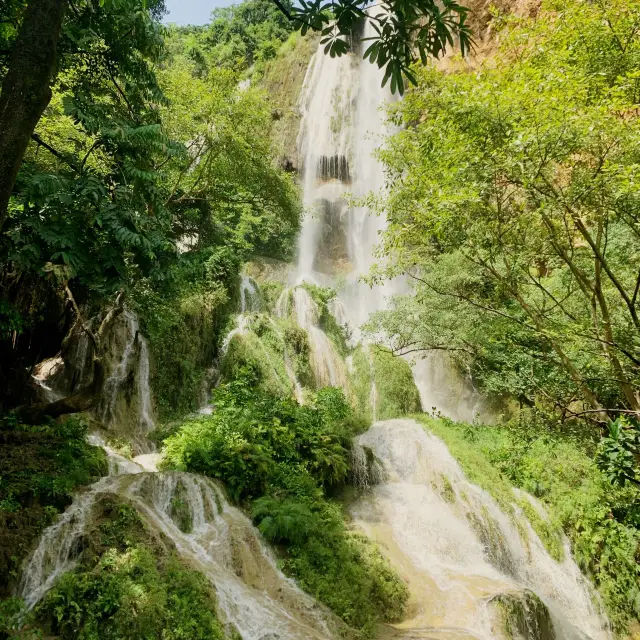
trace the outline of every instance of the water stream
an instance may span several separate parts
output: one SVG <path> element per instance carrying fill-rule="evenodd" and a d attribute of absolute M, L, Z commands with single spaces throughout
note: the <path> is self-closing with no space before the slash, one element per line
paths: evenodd
<path fill-rule="evenodd" d="M 488 494 L 469 482 L 442 442 L 409 419 L 377 423 L 356 442 L 353 459 L 364 494 L 350 509 L 356 526 L 379 543 L 383 552 L 408 582 L 412 596 L 407 619 L 389 632 L 391 637 L 502 639 L 506 634 L 499 603 L 519 606 L 524 616 L 523 628 L 511 629 L 512 636 L 541 640 L 590 638 L 600 640 L 611 637 L 593 590 L 571 557 L 569 543 L 565 540 L 565 561 L 554 562 L 520 510 L 505 514 Z M 385 308 L 390 296 L 408 292 L 408 284 L 401 278 L 373 287 L 361 280 L 377 262 L 376 247 L 387 221 L 354 204 L 351 198 L 386 189 L 383 171 L 373 153 L 389 130 L 384 121 L 383 105 L 393 99 L 381 85 L 380 70 L 352 56 L 334 59 L 317 53 L 310 66 L 301 97 L 303 119 L 299 139 L 303 168 L 304 201 L 307 209 L 299 242 L 299 256 L 295 281 L 338 287 L 338 308 L 333 312 L 339 324 L 350 324 L 354 342 L 360 339 L 359 327 L 372 312 Z M 424 411 L 433 408 L 456 419 L 470 421 L 482 411 L 482 402 L 471 383 L 455 372 L 439 354 L 415 362 L 413 370 Z M 308 330 L 315 352 L 324 350 L 322 340 L 312 334 L 317 321 L 299 286 L 286 305 L 293 304 L 298 324 Z M 372 375 L 370 403 L 375 422 L 380 397 Z"/>
<path fill-rule="evenodd" d="M 397 637 L 433 637 L 415 634 L 439 632 L 437 637 L 490 639 L 502 637 L 499 613 L 494 603 L 502 597 L 521 599 L 528 589 L 542 600 L 549 612 L 557 638 L 604 640 L 610 636 L 593 590 L 572 559 L 568 540 L 564 541 L 565 560 L 558 562 L 551 557 L 523 514 L 514 506 L 513 512 L 506 514 L 490 495 L 469 481 L 442 441 L 411 420 L 391 420 L 375 424 L 357 440 L 355 456 L 358 482 L 370 489 L 350 508 L 356 525 L 379 544 L 410 585 L 411 599 L 408 618 L 397 626 Z M 528 637 L 537 638 L 533 628 L 534 617 Z"/>
<path fill-rule="evenodd" d="M 45 531 L 23 574 L 18 592 L 30 609 L 44 596 L 61 574 L 74 568 L 82 554 L 84 538 L 91 533 L 94 520 L 94 509 L 102 496 L 112 494 L 125 498 L 136 508 L 148 527 L 169 539 L 182 559 L 209 579 L 216 591 L 219 612 L 224 622 L 232 625 L 244 640 L 261 640 L 267 638 L 289 638 L 293 640 L 321 640 L 335 635 L 336 623 L 327 611 L 302 591 L 278 569 L 273 555 L 247 517 L 228 502 L 222 487 L 208 479 L 194 474 L 175 472 L 149 472 L 148 455 L 142 455 L 131 462 L 105 446 L 110 462 L 110 475 L 95 483 L 89 490 L 77 497 L 57 522 Z M 94 436 L 92 443 L 101 444 L 100 440 Z"/>

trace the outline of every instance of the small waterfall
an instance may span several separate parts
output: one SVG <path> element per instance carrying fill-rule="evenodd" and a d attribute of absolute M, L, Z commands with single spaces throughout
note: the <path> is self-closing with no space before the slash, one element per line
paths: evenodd
<path fill-rule="evenodd" d="M 125 319 L 126 339 L 119 362 L 114 367 L 105 381 L 102 393 L 103 397 L 103 405 L 101 413 L 102 422 L 106 425 L 111 424 L 114 419 L 114 415 L 118 394 L 123 387 L 130 373 L 130 363 L 139 329 L 139 323 L 136 315 L 128 310 L 124 310 L 121 316 Z"/>
<path fill-rule="evenodd" d="M 236 319 L 236 326 L 225 336 L 220 349 L 220 357 L 225 357 L 232 340 L 237 336 L 244 335 L 248 329 L 250 318 L 244 314 L 239 314 Z"/>
<path fill-rule="evenodd" d="M 203 477 L 180 472 L 146 473 L 138 469 L 132 473 L 104 478 L 75 500 L 57 522 L 45 531 L 25 570 L 19 592 L 29 607 L 33 607 L 53 585 L 57 577 L 77 564 L 83 549 L 82 539 L 91 533 L 94 507 L 103 494 L 115 494 L 131 502 L 149 527 L 164 534 L 174 545 L 181 558 L 205 575 L 216 590 L 219 613 L 225 622 L 233 625 L 243 640 L 262 640 L 269 637 L 297 640 L 320 640 L 333 637 L 335 624 L 329 614 L 280 572 L 273 557 L 249 519 L 229 504 L 221 488 L 215 483 Z"/>
<path fill-rule="evenodd" d="M 311 351 L 310 363 L 315 376 L 317 386 L 336 386 L 348 391 L 348 383 L 344 362 L 337 353 L 333 343 L 319 326 L 319 308 L 307 290 L 301 286 L 285 289 L 278 298 L 275 308 L 276 317 L 284 319 L 292 318 L 298 326 L 307 332 Z"/>
<path fill-rule="evenodd" d="M 96 500 L 101 493 L 109 490 L 118 483 L 117 476 L 107 476 L 96 483 L 86 492 L 76 497 L 73 502 L 54 524 L 47 528 L 42 535 L 36 549 L 30 558 L 23 573 L 17 594 L 23 599 L 30 610 L 51 588 L 60 575 L 73 569 L 76 564 L 82 548 L 82 541 L 91 520 L 91 514 Z"/>
<path fill-rule="evenodd" d="M 113 426 L 122 433 L 124 424 L 130 424 L 133 433 L 129 433 L 138 449 L 148 449 L 150 445 L 145 437 L 155 426 L 152 414 L 152 402 L 150 384 L 150 362 L 148 344 L 139 329 L 139 322 L 135 313 L 125 308 L 111 332 L 110 339 L 111 351 L 117 358 L 103 386 L 101 403 L 98 412 L 101 422 L 108 428 Z M 134 380 L 136 393 L 132 395 L 130 386 Z"/>
<path fill-rule="evenodd" d="M 240 299 L 240 312 L 236 319 L 236 323 L 233 329 L 224 337 L 220 350 L 221 360 L 226 354 L 231 342 L 235 337 L 244 335 L 248 330 L 250 319 L 248 313 L 253 312 L 259 312 L 261 309 L 261 301 L 257 285 L 251 277 L 245 274 L 240 274 L 240 281 L 239 289 Z"/>
<path fill-rule="evenodd" d="M 522 513 L 504 514 L 490 494 L 470 483 L 444 443 L 412 420 L 391 420 L 377 423 L 357 439 L 354 456 L 357 460 L 361 486 L 374 485 L 351 508 L 352 517 L 359 528 L 379 543 L 390 560 L 408 581 L 411 591 L 410 618 L 397 626 L 401 631 L 397 637 L 413 638 L 416 629 L 455 632 L 467 637 L 488 640 L 501 636 L 492 600 L 533 592 L 543 601 L 549 611 L 557 637 L 566 640 L 589 638 L 593 640 L 609 640 L 611 636 L 594 600 L 594 592 L 571 557 L 569 543 L 565 540 L 565 559 L 560 563 L 552 559 Z M 526 535 L 516 526 L 514 518 L 526 524 Z M 378 464 L 383 466 L 384 474 L 375 468 Z"/>
<path fill-rule="evenodd" d="M 319 318 L 319 313 L 317 305 L 304 287 L 295 287 L 292 293 L 293 312 L 298 325 L 307 332 L 311 351 L 311 365 L 318 386 L 336 386 L 348 391 L 348 382 L 344 363 L 336 351 L 334 345 L 322 329 L 318 326 Z"/>
<path fill-rule="evenodd" d="M 139 357 L 138 378 L 140 402 L 140 416 L 139 423 L 142 437 L 155 428 L 151 413 L 152 410 L 151 393 L 149 382 L 150 378 L 150 367 L 148 347 L 147 342 L 141 334 L 138 334 L 139 344 Z"/>
<path fill-rule="evenodd" d="M 257 312 L 261 310 L 261 302 L 258 288 L 253 278 L 245 274 L 240 274 L 240 286 L 239 290 L 240 294 L 240 313 L 244 314 L 248 312 Z"/>

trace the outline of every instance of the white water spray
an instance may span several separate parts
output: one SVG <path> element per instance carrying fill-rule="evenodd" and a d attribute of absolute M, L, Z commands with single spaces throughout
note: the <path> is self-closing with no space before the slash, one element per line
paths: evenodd
<path fill-rule="evenodd" d="M 377 423 L 356 440 L 355 466 L 361 485 L 376 485 L 352 506 L 351 512 L 356 524 L 380 545 L 392 563 L 409 582 L 412 600 L 408 619 L 398 625 L 399 637 L 413 638 L 417 629 L 445 630 L 453 635 L 454 630 L 465 637 L 489 640 L 503 636 L 496 609 L 491 603 L 493 598 L 532 591 L 546 604 L 558 639 L 577 640 L 586 636 L 594 640 L 607 640 L 612 637 L 596 603 L 594 591 L 571 557 L 569 543 L 565 540 L 565 559 L 560 563 L 552 559 L 522 513 L 505 514 L 490 495 L 469 481 L 442 441 L 411 420 L 391 420 Z M 526 528 L 526 533 L 516 526 L 516 520 Z"/>
<path fill-rule="evenodd" d="M 29 608 L 34 607 L 52 586 L 60 575 L 76 566 L 82 554 L 82 539 L 91 533 L 98 504 L 102 497 L 111 494 L 127 499 L 136 509 L 150 530 L 162 533 L 172 542 L 181 558 L 202 573 L 216 590 L 219 614 L 225 623 L 232 624 L 243 640 L 260 640 L 266 637 L 283 638 L 294 640 L 320 640 L 335 636 L 336 623 L 333 617 L 280 572 L 271 553 L 247 517 L 229 504 L 222 490 L 216 483 L 196 475 L 176 472 L 146 473 L 138 467 L 127 474 L 107 477 L 94 484 L 89 491 L 78 497 L 56 523 L 45 531 L 24 572 L 19 592 Z"/>

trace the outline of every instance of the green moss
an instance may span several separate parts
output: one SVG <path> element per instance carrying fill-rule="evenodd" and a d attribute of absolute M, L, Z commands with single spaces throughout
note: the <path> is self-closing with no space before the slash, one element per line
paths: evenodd
<path fill-rule="evenodd" d="M 287 348 L 287 352 L 291 361 L 297 379 L 303 387 L 312 388 L 315 386 L 315 377 L 311 368 L 310 361 L 310 347 L 307 332 L 293 323 L 289 323 L 285 329 L 284 338 Z"/>
<path fill-rule="evenodd" d="M 300 286 L 307 291 L 318 307 L 318 325 L 331 340 L 338 354 L 344 358 L 348 355 L 350 351 L 347 345 L 348 336 L 345 328 L 339 325 L 330 311 L 328 305 L 335 298 L 337 294 L 336 290 L 330 287 L 322 287 L 305 282 Z"/>
<path fill-rule="evenodd" d="M 8 589 L 15 585 L 20 565 L 43 528 L 49 525 L 55 516 L 71 503 L 73 493 L 78 487 L 90 484 L 107 473 L 107 461 L 103 450 L 85 443 L 86 427 L 84 421 L 74 417 L 63 422 L 34 426 L 21 425 L 8 417 L 0 422 L 0 596 L 5 595 Z"/>
<path fill-rule="evenodd" d="M 524 640 L 555 640 L 556 635 L 550 613 L 542 601 L 532 591 L 526 590 L 520 593 L 507 593 L 498 595 L 491 599 L 490 603 L 500 611 L 504 629 L 509 638 Z"/>
<path fill-rule="evenodd" d="M 378 412 L 377 419 L 383 420 L 403 416 L 420 411 L 421 407 L 419 392 L 415 384 L 410 366 L 406 361 L 379 347 L 371 346 L 370 350 L 373 366 L 373 371 L 378 399 Z"/>
<path fill-rule="evenodd" d="M 402 619 L 408 597 L 408 590 L 406 585 L 395 572 L 373 543 L 366 537 L 353 534 L 343 534 L 339 537 L 320 531 L 310 536 L 305 544 L 291 548 L 283 563 L 284 570 L 295 578 L 304 589 L 326 604 L 350 626 L 360 630 L 368 637 L 372 636 L 378 621 L 397 622 Z"/>
<path fill-rule="evenodd" d="M 558 522 L 554 522 L 548 518 L 543 518 L 527 499 L 524 498 L 516 500 L 518 505 L 528 520 L 539 537 L 552 558 L 559 562 L 563 561 L 565 556 L 562 538 L 562 529 Z"/>
<path fill-rule="evenodd" d="M 200 403 L 202 386 L 206 371 L 214 360 L 219 335 L 229 316 L 231 307 L 227 290 L 221 283 L 191 282 L 178 279 L 167 290 L 156 290 L 142 282 L 135 293 L 133 302 L 141 320 L 142 330 L 148 341 L 152 357 L 151 382 L 160 421 L 175 419 L 197 409 Z"/>
<path fill-rule="evenodd" d="M 251 370 L 255 375 L 260 388 L 277 396 L 291 396 L 293 392 L 292 384 L 287 375 L 284 360 L 284 342 L 275 332 L 261 321 L 251 327 L 263 335 L 257 335 L 253 330 L 234 337 L 228 347 L 221 369 L 222 378 L 227 381 L 232 380 L 239 376 L 242 371 Z"/>
<path fill-rule="evenodd" d="M 442 475 L 441 478 L 442 487 L 441 490 L 441 494 L 445 501 L 451 504 L 455 503 L 456 499 L 456 495 L 452 485 L 449 480 L 446 476 Z"/>
<path fill-rule="evenodd" d="M 265 310 L 269 312 L 273 312 L 277 301 L 285 287 L 284 284 L 277 282 L 266 282 L 261 284 L 261 290 L 264 298 Z"/>
<path fill-rule="evenodd" d="M 318 46 L 318 35 L 312 34 L 303 37 L 298 33 L 292 33 L 281 46 L 275 59 L 265 63 L 260 84 L 269 94 L 274 110 L 275 119 L 272 130 L 272 138 L 282 165 L 292 169 L 298 169 L 296 140 L 300 126 L 300 113 L 297 107 L 300 92 L 310 60 Z"/>
<path fill-rule="evenodd" d="M 371 397 L 372 369 L 370 361 L 364 347 L 360 345 L 352 352 L 352 370 L 350 373 L 350 388 L 352 392 L 352 397 L 353 403 L 358 413 L 371 421 L 373 417 L 371 402 Z"/>
<path fill-rule="evenodd" d="M 375 382 L 376 392 L 376 420 L 383 420 L 405 416 L 421 410 L 419 393 L 415 384 L 411 370 L 407 362 L 376 346 L 364 346 L 360 345 L 352 353 L 353 372 L 350 377 L 353 391 L 354 404 L 363 415 L 373 418 L 372 397 L 371 398 L 372 382 Z"/>

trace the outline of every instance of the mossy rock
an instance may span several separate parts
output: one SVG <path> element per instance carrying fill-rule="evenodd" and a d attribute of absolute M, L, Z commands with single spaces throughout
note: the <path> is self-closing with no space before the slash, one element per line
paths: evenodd
<path fill-rule="evenodd" d="M 529 589 L 521 592 L 508 592 L 497 595 L 489 600 L 489 604 L 496 608 L 502 627 L 507 637 L 513 640 L 556 640 L 556 634 L 549 610 L 539 597 Z"/>
<path fill-rule="evenodd" d="M 193 640 L 226 640 L 227 636 L 217 616 L 215 591 L 207 579 L 181 561 L 172 542 L 161 532 L 147 522 L 127 499 L 110 493 L 100 495 L 93 506 L 91 524 L 79 543 L 80 555 L 75 569 L 59 577 L 56 583 L 25 621 L 29 627 L 42 631 L 45 637 L 57 637 L 63 640 L 75 638 L 117 638 L 131 640 L 143 637 L 153 640 L 163 638 L 189 638 Z"/>
<path fill-rule="evenodd" d="M 35 546 L 38 537 L 46 526 L 72 502 L 72 494 L 78 487 L 92 483 L 108 471 L 107 459 L 102 449 L 90 445 L 84 441 L 85 428 L 77 418 L 49 425 L 4 427 L 0 424 L 0 467 L 1 471 L 0 494 L 0 598 L 8 595 L 17 585 L 21 564 Z"/>
<path fill-rule="evenodd" d="M 480 514 L 473 511 L 467 511 L 465 515 L 470 525 L 485 548 L 485 554 L 492 565 L 507 575 L 515 576 L 517 572 L 516 562 L 510 550 L 506 539 L 498 523 L 488 511 L 484 506 Z"/>

